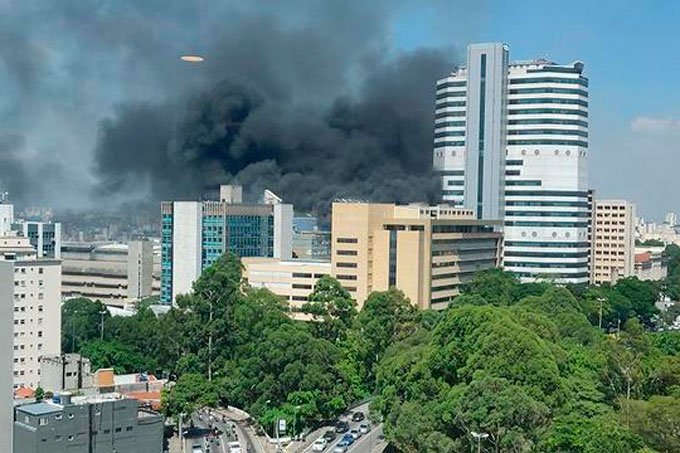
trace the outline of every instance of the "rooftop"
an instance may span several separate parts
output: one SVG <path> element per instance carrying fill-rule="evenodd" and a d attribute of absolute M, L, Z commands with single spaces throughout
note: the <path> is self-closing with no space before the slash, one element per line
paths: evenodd
<path fill-rule="evenodd" d="M 41 403 L 36 403 L 18 407 L 18 410 L 27 413 L 31 415 L 38 416 L 59 412 L 63 410 L 63 406 L 51 403 L 45 402 L 39 402 Z"/>

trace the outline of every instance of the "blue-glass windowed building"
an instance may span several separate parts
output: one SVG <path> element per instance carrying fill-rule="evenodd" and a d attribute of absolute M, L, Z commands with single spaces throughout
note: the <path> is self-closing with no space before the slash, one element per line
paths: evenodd
<path fill-rule="evenodd" d="M 179 201 L 161 203 L 162 224 L 161 239 L 161 303 L 171 304 L 177 295 L 189 292 L 193 283 L 204 269 L 214 263 L 217 258 L 227 251 L 232 252 L 241 257 L 274 257 L 289 260 L 292 256 L 292 229 L 293 209 L 292 205 L 282 203 L 281 199 L 266 190 L 263 204 L 246 204 L 242 203 L 240 186 L 222 186 L 220 190 L 220 201 L 187 202 Z"/>

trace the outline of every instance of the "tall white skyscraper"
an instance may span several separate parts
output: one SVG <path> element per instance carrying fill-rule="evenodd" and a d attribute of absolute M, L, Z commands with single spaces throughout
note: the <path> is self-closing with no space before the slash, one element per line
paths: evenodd
<path fill-rule="evenodd" d="M 474 44 L 469 47 L 467 68 L 459 68 L 447 77 L 438 81 L 435 123 L 434 166 L 442 175 L 444 201 L 473 209 L 479 218 L 503 218 L 504 237 L 504 267 L 526 281 L 543 277 L 564 283 L 588 282 L 588 225 L 589 217 L 587 177 L 588 122 L 588 79 L 582 75 L 584 65 L 580 62 L 562 66 L 546 59 L 508 63 L 508 46 L 500 44 Z"/>

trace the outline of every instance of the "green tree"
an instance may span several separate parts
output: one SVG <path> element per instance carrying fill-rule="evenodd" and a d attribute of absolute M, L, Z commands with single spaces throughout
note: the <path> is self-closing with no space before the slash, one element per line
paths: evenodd
<path fill-rule="evenodd" d="M 472 281 L 462 286 L 462 294 L 473 294 L 481 297 L 490 304 L 499 306 L 508 305 L 514 302 L 517 290 L 520 284 L 514 274 L 498 269 L 488 269 L 476 273 Z"/>
<path fill-rule="evenodd" d="M 660 452 L 675 452 L 680 451 L 680 399 L 674 397 L 660 396 L 653 396 L 648 401 L 640 400 L 621 400 L 622 423 L 628 425 L 632 431 L 641 437 L 647 445 Z"/>
<path fill-rule="evenodd" d="M 38 386 L 35 391 L 34 396 L 35 400 L 38 402 L 42 401 L 45 397 L 45 393 L 44 389 L 40 386 Z"/>
<path fill-rule="evenodd" d="M 659 298 L 659 287 L 655 282 L 647 281 L 642 281 L 635 277 L 628 277 L 623 279 L 618 280 L 614 288 L 615 291 L 628 299 L 631 303 L 631 309 L 634 314 L 639 317 L 642 323 L 649 327 L 653 326 L 653 317 L 658 314 L 658 309 L 654 306 Z M 622 318 L 621 322 L 625 321 Z"/>
<path fill-rule="evenodd" d="M 80 347 L 84 344 L 93 340 L 100 338 L 100 333 L 102 312 L 105 325 L 111 317 L 104 304 L 99 301 L 95 301 L 85 298 L 74 298 L 66 301 L 62 306 L 62 350 L 67 353 L 78 352 Z"/>
<path fill-rule="evenodd" d="M 162 409 L 166 416 L 175 418 L 183 414 L 188 415 L 193 413 L 198 409 L 202 407 L 216 407 L 219 402 L 219 395 L 216 386 L 207 380 L 204 375 L 193 373 L 182 375 L 174 386 L 163 390 L 161 396 Z"/>
<path fill-rule="evenodd" d="M 318 334 L 329 340 L 334 341 L 345 338 L 347 331 L 351 325 L 357 313 L 356 304 L 347 290 L 345 290 L 335 278 L 328 276 L 324 276 L 316 282 L 313 292 L 309 296 L 309 301 L 302 306 L 302 311 L 312 315 L 315 322 L 314 327 Z"/>
<path fill-rule="evenodd" d="M 137 353 L 128 346 L 117 341 L 104 341 L 96 340 L 85 344 L 80 350 L 80 354 L 90 359 L 93 369 L 108 368 L 113 368 L 117 374 L 141 372 L 147 372 L 153 369 L 153 359 L 144 357 Z"/>

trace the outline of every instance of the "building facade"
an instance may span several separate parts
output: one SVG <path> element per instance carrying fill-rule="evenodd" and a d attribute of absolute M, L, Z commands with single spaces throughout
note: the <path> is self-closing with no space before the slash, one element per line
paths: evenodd
<path fill-rule="evenodd" d="M 494 43 L 470 45 L 467 65 L 437 82 L 435 121 L 434 168 L 442 174 L 443 201 L 472 209 L 478 219 L 502 219 L 505 240 L 503 266 L 526 282 L 546 277 L 562 283 L 583 283 L 589 280 L 589 270 L 587 161 L 588 139 L 588 79 L 583 76 L 583 63 L 563 65 L 544 60 L 509 63 L 509 47 Z"/>
<path fill-rule="evenodd" d="M 663 255 L 664 247 L 635 247 L 634 264 L 634 276 L 641 280 L 661 280 L 667 277 L 668 272 L 666 259 Z"/>
<path fill-rule="evenodd" d="M 13 302 L 13 389 L 24 388 L 35 389 L 40 383 L 39 357 L 46 354 L 60 354 L 61 347 L 61 261 L 53 259 L 38 258 L 36 250 L 32 247 L 28 238 L 19 236 L 0 236 L 0 260 L 11 261 L 13 265 L 13 288 L 12 292 Z"/>
<path fill-rule="evenodd" d="M 242 258 L 244 269 L 243 275 L 246 282 L 253 288 L 265 288 L 287 300 L 290 305 L 292 312 L 297 312 L 308 299 L 309 295 L 313 290 L 317 280 L 322 277 L 331 274 L 331 265 L 330 261 L 283 260 L 275 258 Z"/>
<path fill-rule="evenodd" d="M 3 365 L 0 369 L 0 445 L 6 446 L 8 451 L 12 451 L 13 394 L 13 367 L 9 365 L 13 362 L 14 354 L 13 350 L 14 332 L 13 320 L 14 312 L 13 308 L 14 304 L 14 267 L 11 261 L 0 261 L 0 361 Z"/>
<path fill-rule="evenodd" d="M 79 297 L 86 297 L 114 307 L 123 308 L 141 299 L 159 294 L 159 278 L 160 270 L 155 270 L 155 261 L 154 244 L 149 241 L 131 241 L 126 244 L 114 243 L 95 243 L 79 242 L 63 243 L 62 248 L 62 295 L 64 299 Z"/>
<path fill-rule="evenodd" d="M 633 204 L 624 200 L 594 200 L 591 271 L 591 283 L 597 285 L 605 283 L 614 284 L 620 278 L 628 277 L 634 275 L 635 253 L 635 229 L 634 225 L 635 213 L 635 208 Z"/>
<path fill-rule="evenodd" d="M 202 270 L 209 266 L 227 251 L 234 253 L 240 257 L 272 257 L 286 260 L 292 257 L 292 231 L 293 205 L 282 203 L 281 199 L 269 191 L 265 191 L 263 204 L 243 204 L 241 198 L 241 190 L 235 186 L 221 186 L 220 191 L 220 201 L 187 202 L 181 201 L 161 203 L 162 223 L 161 232 L 161 303 L 171 304 L 177 295 L 190 292 L 193 282 L 199 277 Z"/>
<path fill-rule="evenodd" d="M 90 360 L 78 354 L 45 355 L 39 358 L 40 365 L 41 387 L 46 391 L 50 391 L 56 393 L 68 390 L 77 390 L 92 387 L 92 374 Z"/>
<path fill-rule="evenodd" d="M 62 452 L 84 453 L 95 452 L 112 453 L 116 452 L 137 453 L 160 453 L 163 449 L 163 417 L 155 413 L 140 409 L 137 401 L 115 393 L 85 397 L 71 397 L 65 394 L 58 398 L 58 402 L 48 401 L 16 407 L 13 426 L 15 442 L 14 453 L 47 453 Z"/>
<path fill-rule="evenodd" d="M 52 258 L 61 259 L 61 223 L 30 221 L 23 221 L 20 225 L 23 236 L 29 238 L 32 246 L 36 248 L 38 258 Z"/>
<path fill-rule="evenodd" d="M 498 230 L 498 221 L 477 220 L 473 211 L 444 205 L 439 206 L 379 204 L 367 203 L 332 203 L 332 263 L 331 272 L 350 293 L 361 307 L 370 293 L 395 287 L 403 291 L 413 304 L 421 308 L 443 309 L 460 291 L 460 285 L 470 281 L 479 270 L 493 268 L 499 266 L 502 238 Z"/>

